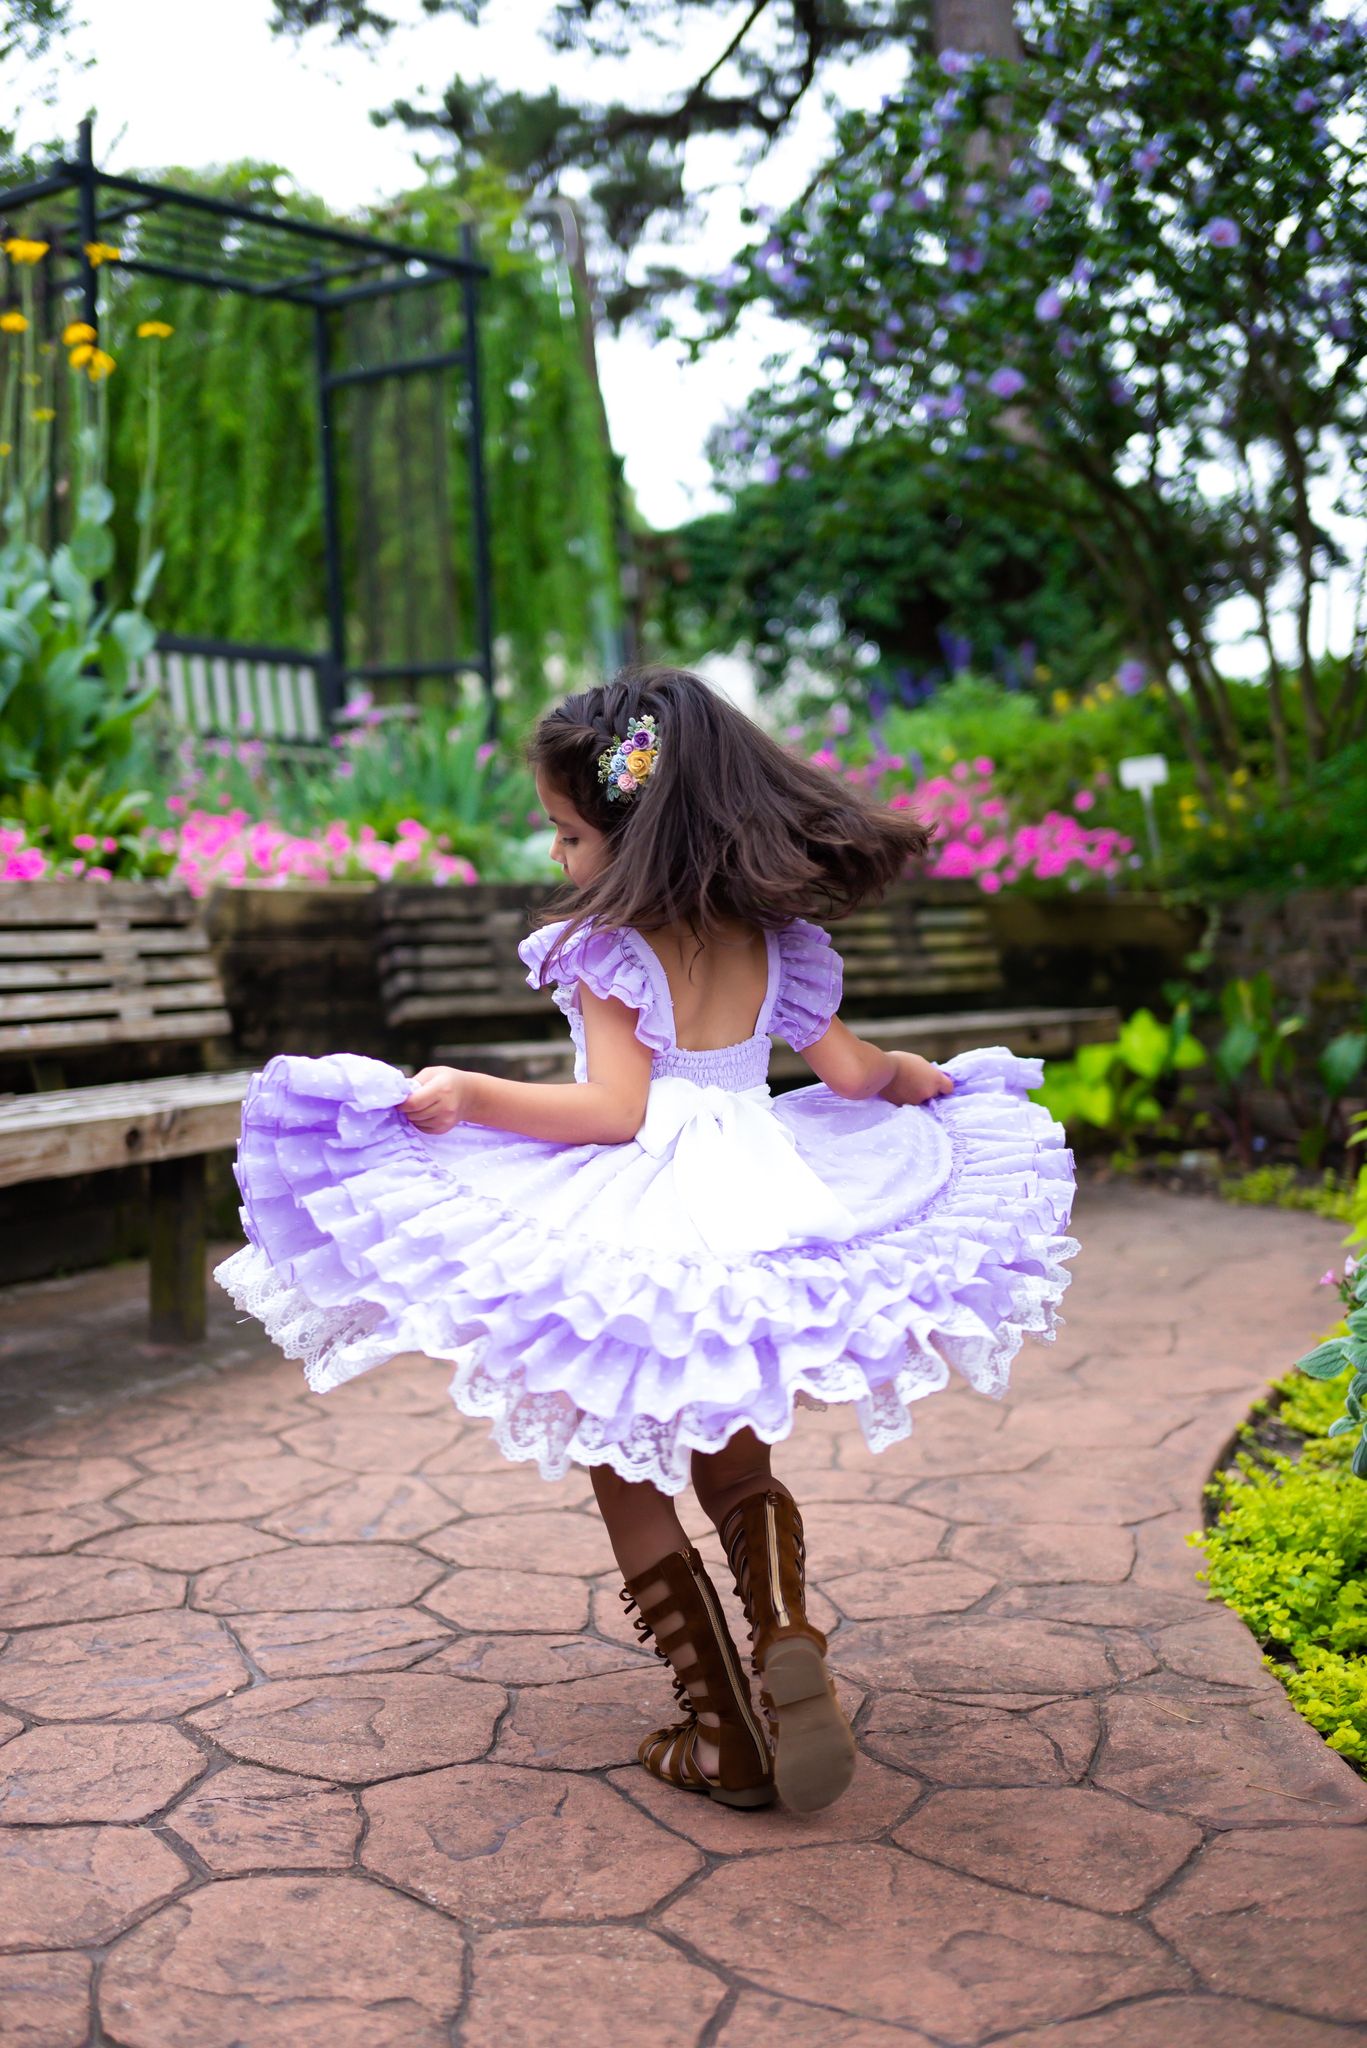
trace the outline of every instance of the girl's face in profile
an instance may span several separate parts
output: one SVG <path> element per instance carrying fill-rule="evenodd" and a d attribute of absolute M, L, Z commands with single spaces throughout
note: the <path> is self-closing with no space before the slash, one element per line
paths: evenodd
<path fill-rule="evenodd" d="M 581 818 L 566 795 L 547 782 L 539 770 L 535 777 L 538 799 L 556 833 L 549 855 L 551 860 L 561 867 L 568 881 L 577 888 L 584 888 L 601 874 L 609 858 L 605 834 Z"/>

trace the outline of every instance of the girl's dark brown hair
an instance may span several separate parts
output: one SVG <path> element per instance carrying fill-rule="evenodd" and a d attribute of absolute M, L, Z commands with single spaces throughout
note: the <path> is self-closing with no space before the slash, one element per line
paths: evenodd
<path fill-rule="evenodd" d="M 935 833 L 911 813 L 879 804 L 827 771 L 786 752 L 696 675 L 661 666 L 624 669 L 611 683 L 576 692 L 539 720 L 527 756 L 544 781 L 568 797 L 582 820 L 609 835 L 611 858 L 599 877 L 575 895 L 565 937 L 590 919 L 598 928 L 651 930 L 682 921 L 704 940 L 727 918 L 774 929 L 795 917 L 835 920 L 880 895 L 931 845 Z M 647 714 L 656 720 L 660 752 L 650 778 L 630 797 L 612 801 L 599 777 L 599 758 Z M 540 922 L 564 915 L 564 904 L 548 906 Z"/>

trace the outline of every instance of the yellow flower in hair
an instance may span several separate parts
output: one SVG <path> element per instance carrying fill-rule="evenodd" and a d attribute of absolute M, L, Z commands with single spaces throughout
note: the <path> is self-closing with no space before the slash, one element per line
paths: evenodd
<path fill-rule="evenodd" d="M 20 334 L 25 332 L 29 325 L 27 318 L 20 312 L 11 310 L 0 315 L 0 330 L 11 333 Z"/>
<path fill-rule="evenodd" d="M 71 322 L 64 328 L 61 339 L 65 346 L 74 347 L 84 343 L 94 343 L 97 338 L 96 328 L 83 321 Z"/>
<path fill-rule="evenodd" d="M 158 338 L 170 338 L 174 331 L 172 326 L 160 320 L 149 320 L 139 324 L 136 331 L 138 339 Z"/>
<path fill-rule="evenodd" d="M 639 780 L 647 777 L 653 765 L 653 752 L 637 750 L 626 755 L 627 770 Z"/>

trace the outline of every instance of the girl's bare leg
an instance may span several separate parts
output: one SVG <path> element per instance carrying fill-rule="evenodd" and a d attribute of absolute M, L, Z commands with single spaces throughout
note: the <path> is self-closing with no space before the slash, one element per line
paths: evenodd
<path fill-rule="evenodd" d="M 700 1505 L 719 1530 L 733 1507 L 751 1494 L 771 1490 L 790 1495 L 790 1490 L 771 1474 L 771 1448 L 747 1429 L 736 1433 L 722 1450 L 713 1454 L 693 1453 L 691 1473 L 693 1486 Z"/>
<path fill-rule="evenodd" d="M 647 1482 L 627 1482 L 605 1464 L 591 1467 L 593 1488 L 619 1568 L 626 1580 L 636 1580 L 668 1554 L 692 1547 L 671 1498 Z M 707 1773 L 716 1773 L 719 1759 L 717 1742 L 709 1732 L 720 1728 L 717 1714 L 709 1712 L 698 1715 L 701 1732 L 696 1745 L 697 1763 Z M 683 1617 L 676 1610 L 660 1619 L 660 1632 L 666 1634 L 683 1625 Z M 663 1582 L 644 1588 L 645 1598 L 659 1597 L 665 1590 Z"/>

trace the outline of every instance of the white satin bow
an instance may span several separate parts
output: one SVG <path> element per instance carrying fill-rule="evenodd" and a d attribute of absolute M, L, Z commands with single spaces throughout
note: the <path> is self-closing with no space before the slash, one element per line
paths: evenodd
<path fill-rule="evenodd" d="M 680 1076 L 660 1076 L 650 1084 L 646 1116 L 635 1138 L 649 1154 L 662 1158 L 674 1144 L 673 1163 L 678 1198 L 709 1249 L 720 1256 L 733 1256 L 821 1238 L 840 1240 L 856 1234 L 856 1218 L 797 1153 L 795 1136 L 774 1114 L 767 1084 L 739 1092 L 697 1083 Z"/>

